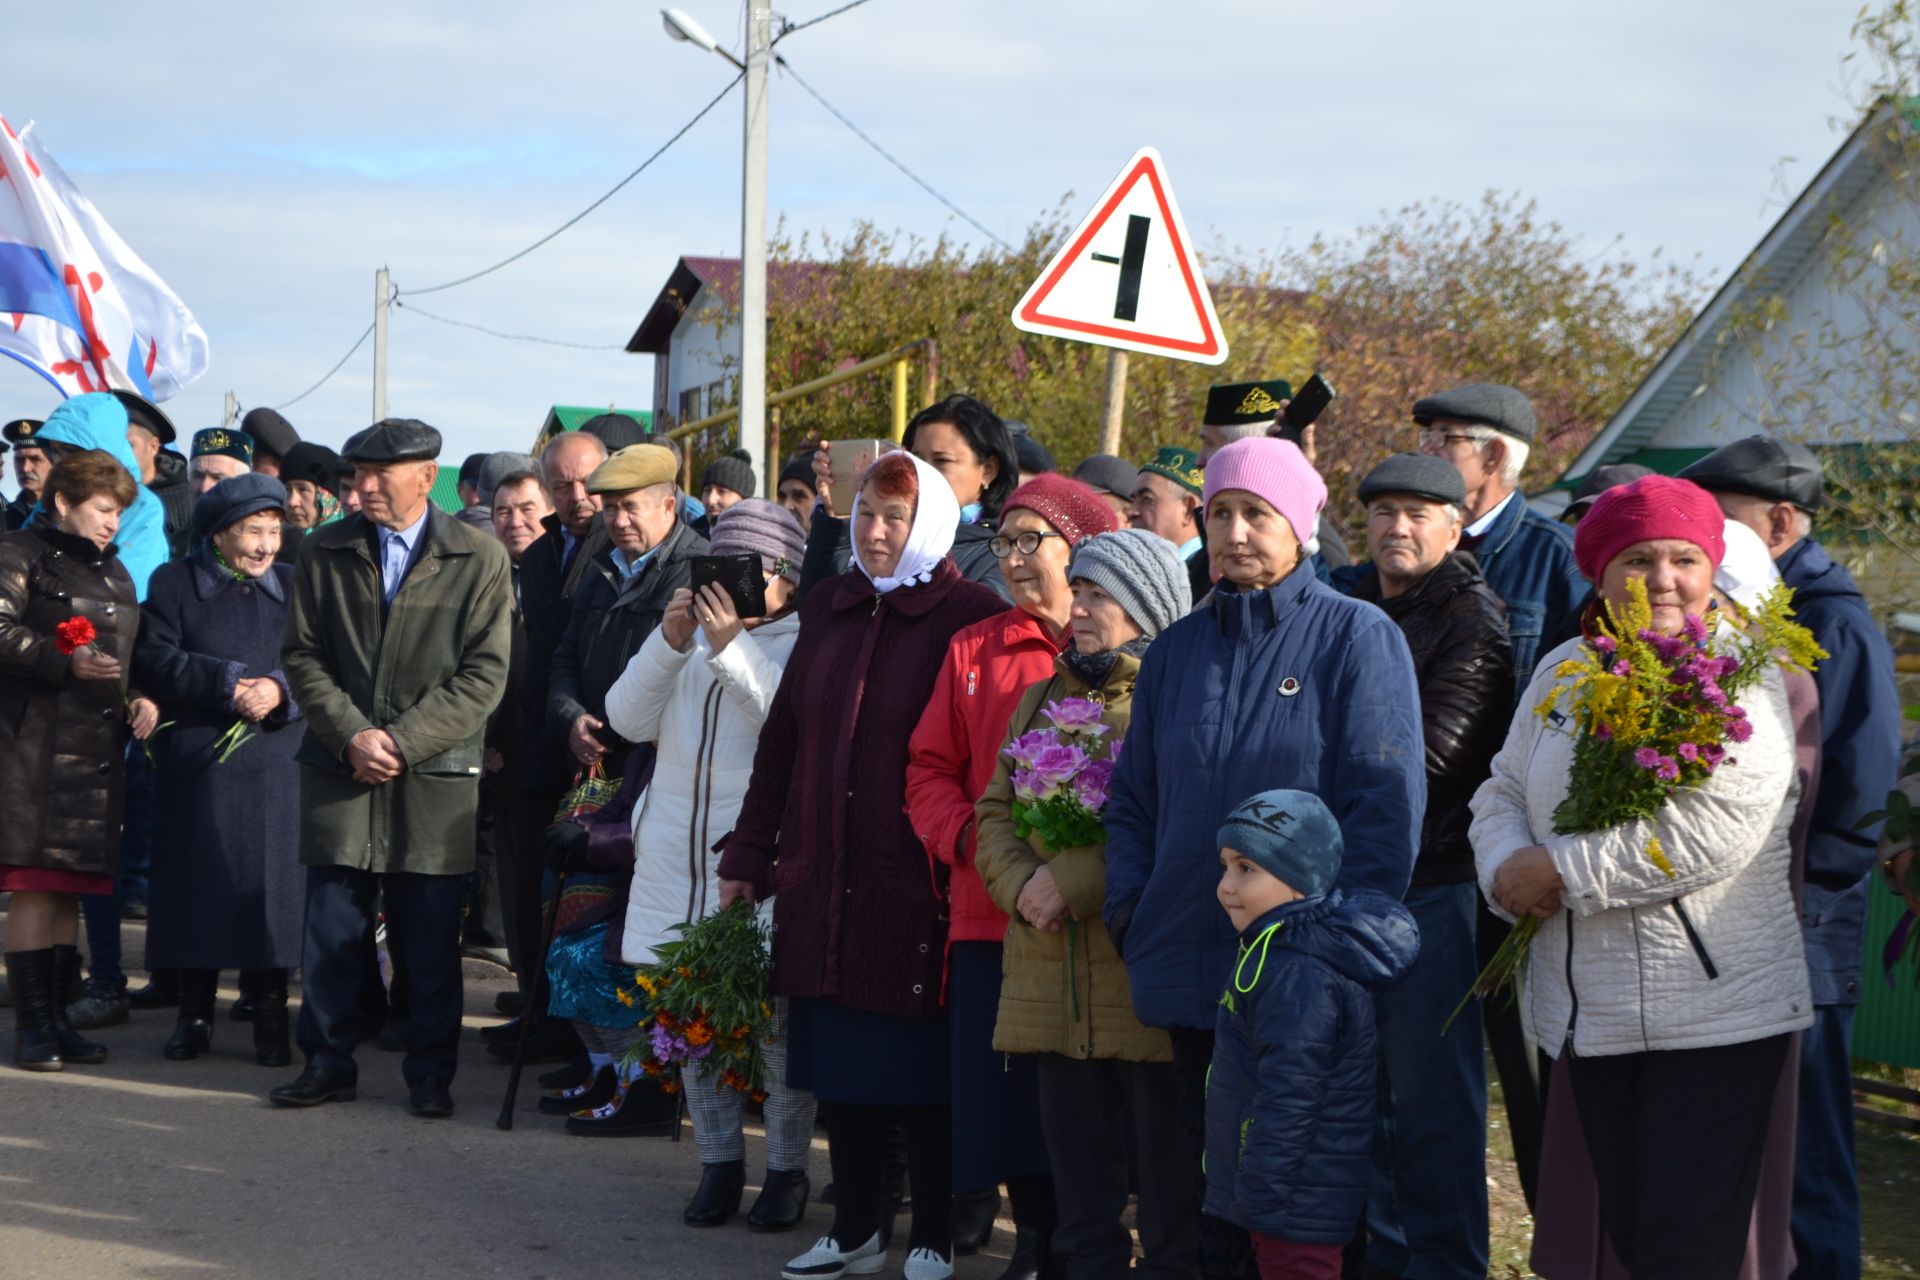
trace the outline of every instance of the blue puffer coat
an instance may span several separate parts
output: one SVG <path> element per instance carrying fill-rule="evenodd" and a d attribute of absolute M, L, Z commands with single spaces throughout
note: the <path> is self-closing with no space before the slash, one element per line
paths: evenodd
<path fill-rule="evenodd" d="M 1506 604 L 1517 701 L 1529 685 L 1538 659 L 1544 630 L 1566 617 L 1588 597 L 1589 586 L 1576 567 L 1572 530 L 1539 514 L 1528 507 L 1525 494 L 1515 492 L 1482 537 L 1463 540 L 1460 548 L 1474 552 L 1489 588 Z"/>
<path fill-rule="evenodd" d="M 1376 1106 L 1376 1019 L 1370 988 L 1387 987 L 1409 968 L 1419 950 L 1419 931 L 1413 917 L 1399 902 L 1365 890 L 1346 895 L 1336 891 L 1286 904 L 1263 915 L 1241 936 L 1239 957 L 1220 1002 L 1206 1108 L 1206 1212 L 1263 1235 L 1298 1243 L 1345 1243 L 1366 1207 Z"/>
<path fill-rule="evenodd" d="M 1808 627 L 1830 656 L 1816 667 L 1813 678 L 1819 691 L 1822 741 L 1820 784 L 1808 834 L 1802 922 L 1815 1005 L 1858 1004 L 1868 889 L 1880 829 L 1856 830 L 1864 814 L 1880 808 L 1897 779 L 1900 757 L 1901 715 L 1892 650 L 1848 571 L 1812 540 L 1802 540 L 1777 561 L 1785 584 L 1793 589 L 1796 619 Z"/>
<path fill-rule="evenodd" d="M 1320 796 L 1340 824 L 1346 848 L 1338 886 L 1375 889 L 1398 901 L 1408 888 L 1427 796 L 1421 710 L 1412 658 L 1399 628 L 1373 605 L 1343 597 L 1302 568 L 1269 589 L 1242 593 L 1223 582 L 1206 605 L 1161 633 L 1145 655 L 1133 700 L 1132 718 L 1105 815 L 1108 835 L 1105 920 L 1127 966 L 1138 1017 L 1149 1026 L 1209 1028 L 1233 958 L 1234 934 L 1213 893 L 1219 874 L 1216 832 L 1230 810 L 1260 791 L 1288 787 Z"/>

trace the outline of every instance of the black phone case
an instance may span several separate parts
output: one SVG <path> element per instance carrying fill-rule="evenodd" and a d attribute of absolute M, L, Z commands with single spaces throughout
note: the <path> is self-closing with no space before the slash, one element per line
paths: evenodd
<path fill-rule="evenodd" d="M 692 559 L 691 585 L 696 597 L 704 585 L 717 585 L 728 594 L 738 616 L 744 620 L 761 618 L 766 616 L 765 581 L 762 575 L 759 557 L 752 555 L 697 556 Z"/>

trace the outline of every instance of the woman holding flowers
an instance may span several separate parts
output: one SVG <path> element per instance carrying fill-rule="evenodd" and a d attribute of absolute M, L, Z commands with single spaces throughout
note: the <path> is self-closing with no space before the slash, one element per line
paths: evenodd
<path fill-rule="evenodd" d="M 945 987 L 952 1039 L 955 1218 L 976 1217 L 979 1235 L 967 1240 L 967 1222 L 955 1221 L 956 1243 L 977 1248 L 991 1228 L 1004 1180 L 1012 1203 L 1017 1245 L 1002 1280 L 1030 1280 L 1045 1270 L 1056 1214 L 1031 1058 L 1008 1062 L 993 1047 L 1008 916 L 991 900 L 975 864 L 975 803 L 994 774 L 1014 708 L 1032 684 L 1044 680 L 1070 639 L 1069 556 L 1084 538 L 1117 528 L 1114 511 L 1095 491 L 1067 477 L 1045 472 L 1015 490 L 1003 509 L 998 533 L 988 544 L 1015 603 L 1011 609 L 961 630 L 952 640 L 925 713 L 911 739 L 906 781 L 908 816 L 937 868 L 949 874 L 950 916 Z"/>
<path fill-rule="evenodd" d="M 1059 1215 L 1050 1250 L 1063 1280 L 1093 1280 L 1126 1272 L 1134 1247 L 1122 1219 L 1128 1196 L 1128 1129 L 1115 1118 L 1131 1112 L 1140 1181 L 1138 1222 L 1144 1254 L 1142 1275 L 1186 1276 L 1195 1264 L 1195 1240 L 1184 1131 L 1168 1101 L 1176 1093 L 1171 1045 L 1164 1031 L 1143 1026 L 1135 1015 L 1125 970 L 1101 919 L 1106 874 L 1104 839 L 1098 833 L 1113 765 L 1128 729 L 1135 681 L 1149 642 L 1191 608 L 1187 570 L 1168 540 L 1138 529 L 1099 534 L 1079 544 L 1070 563 L 1072 646 L 1056 658 L 1051 674 L 1029 687 L 1014 709 L 992 779 L 978 803 L 977 865 L 987 893 L 1010 917 L 992 1048 L 1030 1066 L 1037 1075 L 1040 1121 L 1050 1156 Z"/>
<path fill-rule="evenodd" d="M 195 502 L 196 544 L 188 556 L 158 568 L 151 580 L 133 667 L 140 684 L 156 698 L 170 727 L 155 743 L 157 806 L 146 964 L 153 970 L 178 971 L 179 1012 L 163 1056 L 178 1062 L 210 1051 L 218 973 L 226 968 L 238 969 L 241 993 L 252 1000 L 254 1060 L 266 1067 L 290 1063 L 287 969 L 300 963 L 306 880 L 299 858 L 299 733 L 287 730 L 301 718 L 278 668 L 294 569 L 277 561 L 288 494 L 278 479 L 251 472 L 222 481 Z"/>
<path fill-rule="evenodd" d="M 836 1207 L 831 1232 L 782 1271 L 791 1280 L 871 1273 L 883 1266 L 880 1228 L 882 1159 L 887 1126 L 896 1118 L 906 1132 L 914 1208 L 905 1274 L 911 1280 L 940 1280 L 952 1274 L 949 1055 L 946 1014 L 939 1001 L 947 918 L 944 876 L 933 868 L 904 811 L 907 747 L 956 631 L 1005 609 L 997 595 L 963 579 L 948 555 L 960 515 L 954 492 L 937 469 L 904 451 L 876 460 L 861 483 L 852 514 L 854 570 L 822 582 L 801 607 L 801 631 L 758 743 L 750 785 L 720 866 L 725 898 L 774 895 L 773 991 L 790 999 L 790 1084 L 811 1090 L 826 1108 Z"/>
<path fill-rule="evenodd" d="M 1634 1277 L 1734 1277 L 1743 1261 L 1771 1102 L 1792 1032 L 1811 1024 L 1810 988 L 1790 881 L 1792 824 L 1801 784 L 1781 661 L 1807 666 L 1818 655 L 1808 635 L 1787 621 L 1781 594 L 1739 621 L 1712 604 L 1713 575 L 1724 554 L 1723 519 L 1714 499 L 1691 483 L 1653 475 L 1605 493 L 1580 523 L 1575 559 L 1599 592 L 1584 633 L 1541 661 L 1489 780 L 1474 798 L 1471 834 L 1481 886 L 1497 913 L 1522 923 L 1506 961 L 1525 967 L 1520 1012 L 1528 1037 L 1558 1059 L 1580 1115 L 1598 1185 L 1603 1226 L 1620 1261 Z"/>
<path fill-rule="evenodd" d="M 26 528 L 0 536 L 0 814 L 0 892 L 9 892 L 5 963 L 15 1010 L 14 1063 L 27 1070 L 58 1071 L 67 1063 L 104 1063 L 108 1049 L 77 1034 L 65 1009 L 77 986 L 78 895 L 111 892 L 118 869 L 126 734 L 146 740 L 159 724 L 156 705 L 125 686 L 140 618 L 133 583 L 114 544 L 122 515 L 139 491 L 129 470 L 107 452 L 83 450 L 65 454 L 49 475 L 35 516 Z"/>

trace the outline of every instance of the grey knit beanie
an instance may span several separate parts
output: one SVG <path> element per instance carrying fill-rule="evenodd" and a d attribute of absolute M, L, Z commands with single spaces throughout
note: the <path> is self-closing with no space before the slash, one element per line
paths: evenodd
<path fill-rule="evenodd" d="M 760 556 L 767 571 L 776 571 L 793 583 L 798 584 L 805 550 L 804 533 L 785 508 L 764 499 L 746 498 L 718 514 L 712 523 L 710 547 L 713 555 L 754 554 Z"/>
<path fill-rule="evenodd" d="M 1099 587 L 1118 602 L 1149 639 L 1191 611 L 1192 599 L 1187 569 L 1170 541 L 1143 529 L 1124 529 L 1095 535 L 1077 544 L 1070 562 L 1068 580 L 1083 579 Z"/>

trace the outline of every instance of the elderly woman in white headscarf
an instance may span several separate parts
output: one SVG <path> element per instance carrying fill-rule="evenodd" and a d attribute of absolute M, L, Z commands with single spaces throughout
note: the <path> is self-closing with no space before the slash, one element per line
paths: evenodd
<path fill-rule="evenodd" d="M 950 557 L 959 504 L 938 470 L 900 451 L 876 460 L 862 482 L 852 513 L 853 569 L 821 583 L 802 606 L 800 633 L 761 735 L 748 791 L 720 865 L 724 898 L 775 895 L 772 990 L 790 1001 L 789 1084 L 811 1090 L 826 1107 L 837 1212 L 830 1232 L 782 1272 L 790 1278 L 864 1273 L 879 1269 L 882 1149 L 888 1123 L 897 1118 L 907 1134 L 915 1210 L 905 1274 L 912 1280 L 939 1280 L 952 1274 L 949 1045 L 940 989 L 946 930 L 945 886 L 905 814 L 907 748 L 955 631 L 1005 609 L 998 595 L 963 578 Z"/>

